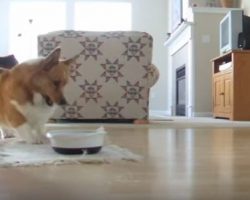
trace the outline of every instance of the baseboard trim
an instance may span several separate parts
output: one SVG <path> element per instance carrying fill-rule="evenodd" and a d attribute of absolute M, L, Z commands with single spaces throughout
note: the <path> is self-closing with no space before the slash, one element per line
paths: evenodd
<path fill-rule="evenodd" d="M 171 112 L 167 111 L 157 110 L 149 110 L 149 118 L 166 118 L 167 116 L 171 116 Z"/>
<path fill-rule="evenodd" d="M 193 117 L 213 117 L 213 113 L 211 112 L 195 112 L 194 114 L 193 112 Z"/>
<path fill-rule="evenodd" d="M 170 111 L 154 110 L 150 110 L 149 113 L 149 118 L 165 118 L 171 116 L 172 116 Z M 195 117 L 213 117 L 213 113 L 211 112 L 195 112 L 190 116 Z"/>

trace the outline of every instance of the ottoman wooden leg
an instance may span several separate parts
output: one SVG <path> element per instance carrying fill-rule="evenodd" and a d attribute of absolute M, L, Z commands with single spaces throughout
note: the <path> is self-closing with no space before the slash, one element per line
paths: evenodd
<path fill-rule="evenodd" d="M 136 124 L 149 124 L 149 121 L 146 119 L 135 119 L 133 123 Z"/>

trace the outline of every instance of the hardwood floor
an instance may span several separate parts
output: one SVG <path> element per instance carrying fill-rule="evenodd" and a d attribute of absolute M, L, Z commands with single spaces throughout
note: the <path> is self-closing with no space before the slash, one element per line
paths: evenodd
<path fill-rule="evenodd" d="M 136 153 L 144 156 L 143 161 L 135 163 L 123 161 L 110 164 L 102 164 L 98 165 L 92 164 L 37 167 L 13 168 L 0 168 L 0 200 L 24 200 L 31 199 L 42 200 L 46 199 L 71 200 L 96 200 L 100 199 L 109 200 L 183 200 L 212 200 L 229 200 L 233 199 L 242 200 L 250 199 L 250 127 L 232 128 L 216 127 L 212 128 L 208 125 L 203 127 L 173 127 L 167 123 L 163 124 L 143 125 L 132 125 L 118 124 L 114 125 L 110 124 L 104 125 L 108 132 L 108 142 L 125 147 Z M 82 128 L 99 127 L 95 124 L 90 125 L 83 125 Z M 78 123 L 77 128 L 82 127 Z"/>

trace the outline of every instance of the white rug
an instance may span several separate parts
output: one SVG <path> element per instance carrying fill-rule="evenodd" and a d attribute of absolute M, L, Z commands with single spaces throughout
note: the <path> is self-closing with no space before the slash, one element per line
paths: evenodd
<path fill-rule="evenodd" d="M 15 139 L 8 139 L 0 141 L 0 167 L 7 167 L 30 166 L 57 165 L 68 164 L 95 164 L 110 163 L 114 161 L 122 160 L 136 162 L 142 159 L 142 157 L 133 153 L 127 149 L 114 145 L 108 145 L 103 147 L 101 151 L 97 154 L 88 155 L 82 154 L 84 155 L 65 155 L 59 154 L 54 151 L 49 144 L 35 145 L 16 142 Z"/>

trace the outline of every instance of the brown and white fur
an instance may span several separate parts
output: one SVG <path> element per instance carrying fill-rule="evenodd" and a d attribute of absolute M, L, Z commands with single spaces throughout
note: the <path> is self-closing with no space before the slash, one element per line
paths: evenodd
<path fill-rule="evenodd" d="M 70 65 L 78 56 L 67 60 L 59 60 L 61 49 L 57 48 L 46 57 L 27 61 L 17 65 L 10 70 L 0 69 L 0 126 L 4 128 L 11 128 L 15 129 L 17 134 L 16 136 L 29 143 L 42 143 L 44 140 L 44 126 L 53 113 L 57 105 L 63 105 L 67 103 L 63 94 L 63 89 L 67 82 L 69 77 Z"/>

